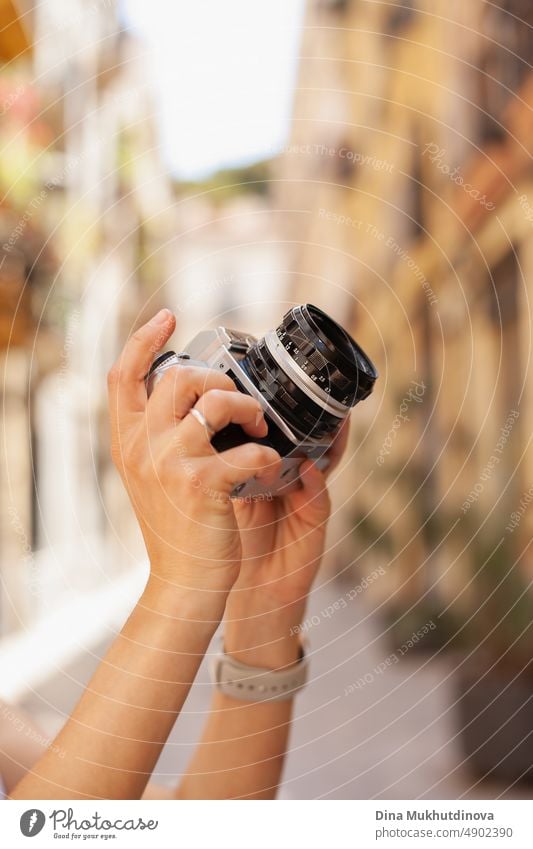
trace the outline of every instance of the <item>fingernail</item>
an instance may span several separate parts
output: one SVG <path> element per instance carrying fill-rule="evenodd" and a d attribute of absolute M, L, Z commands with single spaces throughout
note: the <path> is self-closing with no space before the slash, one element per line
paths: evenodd
<path fill-rule="evenodd" d="M 172 315 L 169 309 L 164 308 L 159 311 L 149 322 L 150 325 L 161 325 L 167 322 Z"/>

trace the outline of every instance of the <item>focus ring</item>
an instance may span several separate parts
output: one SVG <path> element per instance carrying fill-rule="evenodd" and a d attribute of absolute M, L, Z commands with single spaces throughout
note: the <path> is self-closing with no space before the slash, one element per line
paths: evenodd
<path fill-rule="evenodd" d="M 276 410 L 299 435 L 307 437 L 319 438 L 336 430 L 340 421 L 339 417 L 328 412 L 322 407 L 316 404 L 308 392 L 302 391 L 288 376 L 271 354 L 263 338 L 250 349 L 241 364 L 253 382 Z"/>

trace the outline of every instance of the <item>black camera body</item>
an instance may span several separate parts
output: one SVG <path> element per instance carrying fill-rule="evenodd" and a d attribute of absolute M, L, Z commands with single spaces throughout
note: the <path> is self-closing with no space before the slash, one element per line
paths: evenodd
<path fill-rule="evenodd" d="M 324 469 L 327 465 L 326 454 L 350 409 L 370 394 L 377 376 L 376 368 L 355 341 L 332 319 L 314 305 L 302 305 L 289 310 L 278 327 L 259 339 L 248 334 L 222 327 L 201 332 L 193 338 L 182 353 L 166 352 L 155 360 L 146 378 L 148 395 L 167 369 L 189 364 L 212 369 L 228 374 L 240 390 L 256 398 L 263 408 L 269 429 L 267 436 L 257 441 L 272 447 L 282 456 L 282 466 L 279 478 L 267 491 L 253 478 L 235 488 L 231 496 L 249 499 L 281 495 L 298 485 L 299 467 L 307 457 Z M 212 445 L 219 452 L 250 441 L 250 437 L 237 425 L 230 425 L 213 436 Z"/>

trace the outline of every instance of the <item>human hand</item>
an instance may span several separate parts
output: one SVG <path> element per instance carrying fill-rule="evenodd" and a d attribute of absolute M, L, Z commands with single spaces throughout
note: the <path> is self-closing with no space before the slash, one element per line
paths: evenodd
<path fill-rule="evenodd" d="M 347 444 L 350 420 L 345 420 L 328 454 L 329 466 L 324 474 L 312 462 L 306 461 L 301 470 L 301 488 L 271 501 L 235 502 L 235 510 L 241 534 L 242 548 L 242 563 L 239 577 L 229 597 L 226 612 L 226 648 L 244 662 L 260 665 L 282 665 L 290 659 L 295 660 L 299 651 L 296 626 L 302 621 L 308 595 L 317 572 L 324 550 L 326 530 L 331 508 L 327 485 L 327 479 L 339 462 Z"/>
<path fill-rule="evenodd" d="M 215 432 L 232 423 L 238 424 L 252 437 L 263 437 L 268 432 L 262 409 L 256 400 L 238 391 L 230 378 L 211 369 L 180 366 L 168 370 L 156 386 L 148 400 L 144 379 L 154 356 L 165 344 L 175 328 L 175 318 L 167 309 L 162 311 L 132 335 L 108 377 L 112 457 L 121 475 L 142 531 L 151 564 L 151 573 L 175 584 L 212 589 L 230 587 L 237 577 L 241 559 L 241 539 L 230 493 L 235 485 L 255 476 L 267 486 L 279 473 L 280 457 L 273 449 L 251 442 L 218 454 L 211 445 L 209 431 L 190 411 L 196 409 Z"/>

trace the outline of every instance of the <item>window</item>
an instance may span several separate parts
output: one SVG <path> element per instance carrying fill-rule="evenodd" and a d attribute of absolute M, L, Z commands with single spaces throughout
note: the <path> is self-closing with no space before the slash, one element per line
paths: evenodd
<path fill-rule="evenodd" d="M 478 94 L 480 137 L 483 142 L 502 141 L 506 132 L 501 125 L 504 111 L 513 92 L 517 90 L 523 82 L 533 63 L 533 5 L 530 0 L 497 0 L 484 5 L 484 18 L 481 31 L 484 39 L 478 70 Z"/>
<path fill-rule="evenodd" d="M 413 9 L 412 0 L 403 0 L 403 2 L 398 3 L 389 13 L 386 21 L 384 30 L 387 35 L 395 35 L 403 30 L 412 23 L 415 15 L 415 10 Z"/>
<path fill-rule="evenodd" d="M 492 270 L 487 286 L 489 327 L 493 334 L 494 368 L 499 368 L 499 374 L 493 378 L 497 380 L 496 391 L 496 409 L 503 424 L 511 410 L 518 410 L 523 378 L 521 363 L 519 312 L 519 289 L 520 273 L 517 259 L 514 250 L 508 253 Z M 516 459 L 515 452 L 517 445 L 515 432 L 519 431 L 520 421 L 513 426 L 513 438 L 505 449 L 506 462 L 512 467 Z"/>
<path fill-rule="evenodd" d="M 317 0 L 317 4 L 319 9 L 325 9 L 331 12 L 336 13 L 343 13 L 347 12 L 350 4 L 350 0 Z"/>

